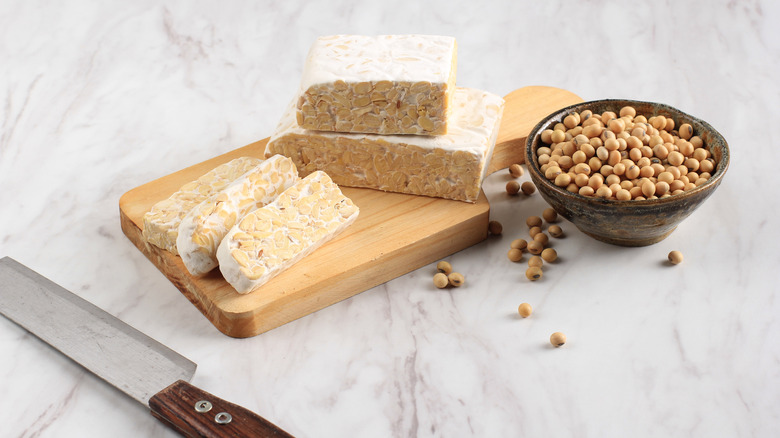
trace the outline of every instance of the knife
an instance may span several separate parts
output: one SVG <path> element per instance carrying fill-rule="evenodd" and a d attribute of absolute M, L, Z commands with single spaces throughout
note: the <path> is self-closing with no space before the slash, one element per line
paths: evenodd
<path fill-rule="evenodd" d="M 292 437 L 267 420 L 243 407 L 225 401 L 188 383 L 197 369 L 195 363 L 13 259 L 4 256 L 0 261 L 0 313 L 134 399 L 149 407 L 152 415 L 186 437 Z"/>

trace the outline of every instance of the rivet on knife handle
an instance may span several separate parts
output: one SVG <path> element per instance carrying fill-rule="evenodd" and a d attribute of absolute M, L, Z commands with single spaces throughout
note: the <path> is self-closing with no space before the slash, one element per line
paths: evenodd
<path fill-rule="evenodd" d="M 187 436 L 214 437 L 236 436 L 245 437 L 293 437 L 264 418 L 240 406 L 227 402 L 184 381 L 180 380 L 151 397 L 149 404 L 153 415 L 170 427 Z"/>

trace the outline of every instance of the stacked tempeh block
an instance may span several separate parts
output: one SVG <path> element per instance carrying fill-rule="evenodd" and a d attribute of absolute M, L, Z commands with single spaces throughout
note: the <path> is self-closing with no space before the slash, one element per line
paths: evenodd
<path fill-rule="evenodd" d="M 393 35 L 375 36 L 338 35 L 319 38 L 311 48 L 304 68 L 300 93 L 289 106 L 267 146 L 265 156 L 281 154 L 292 158 L 302 175 L 318 170 L 326 171 L 336 183 L 342 185 L 476 202 L 495 142 L 504 104 L 502 97 L 479 90 L 455 87 L 456 65 L 456 41 L 452 37 L 417 35 Z"/>

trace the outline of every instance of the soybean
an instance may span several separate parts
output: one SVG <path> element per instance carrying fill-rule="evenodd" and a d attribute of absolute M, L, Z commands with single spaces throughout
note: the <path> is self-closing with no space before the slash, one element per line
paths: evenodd
<path fill-rule="evenodd" d="M 531 216 L 526 219 L 526 223 L 529 228 L 537 227 L 541 227 L 543 223 L 541 218 L 537 216 Z"/>
<path fill-rule="evenodd" d="M 683 256 L 681 252 L 676 250 L 672 250 L 668 255 L 668 259 L 671 264 L 675 265 L 679 264 L 683 262 Z"/>
<path fill-rule="evenodd" d="M 567 187 L 571 182 L 571 176 L 567 173 L 561 173 L 555 178 L 554 182 L 556 186 L 561 187 Z"/>
<path fill-rule="evenodd" d="M 532 307 L 530 304 L 526 303 L 522 303 L 518 308 L 518 312 L 521 317 L 525 318 L 529 317 L 532 313 Z"/>
<path fill-rule="evenodd" d="M 503 228 L 502 224 L 500 222 L 493 220 L 494 221 L 489 221 L 488 226 L 488 231 L 489 233 L 494 235 L 498 235 L 502 234 Z"/>
<path fill-rule="evenodd" d="M 636 109 L 630 106 L 625 106 L 620 109 L 619 113 L 620 117 L 629 116 L 632 118 L 636 116 Z"/>
<path fill-rule="evenodd" d="M 506 183 L 506 192 L 510 195 L 515 195 L 519 193 L 520 189 L 520 185 L 521 184 L 516 181 L 513 180 Z"/>
<path fill-rule="evenodd" d="M 536 267 L 540 268 L 542 267 L 544 263 L 543 259 L 539 256 L 538 255 L 534 255 L 529 259 L 528 264 L 529 267 Z"/>
<path fill-rule="evenodd" d="M 529 241 L 527 248 L 530 253 L 536 255 L 540 255 L 544 248 L 544 245 L 539 242 L 535 240 L 530 242 Z"/>
<path fill-rule="evenodd" d="M 549 263 L 556 261 L 558 256 L 557 257 L 557 252 L 552 248 L 547 248 L 543 250 L 541 254 L 541 258 L 545 261 Z"/>
<path fill-rule="evenodd" d="M 510 247 L 511 249 L 515 249 L 524 250 L 527 246 L 527 241 L 524 239 L 516 239 L 511 242 Z"/>
<path fill-rule="evenodd" d="M 462 274 L 455 272 L 454 272 L 450 274 L 449 273 L 448 278 L 449 284 L 455 287 L 459 287 L 463 285 L 465 282 L 465 278 Z"/>
<path fill-rule="evenodd" d="M 533 240 L 540 243 L 544 246 L 545 245 L 549 242 L 549 238 L 544 232 L 540 231 L 533 236 Z"/>
<path fill-rule="evenodd" d="M 523 254 L 522 250 L 513 248 L 512 248 L 508 251 L 507 256 L 511 262 L 518 262 L 522 260 Z"/>
<path fill-rule="evenodd" d="M 560 332 L 554 332 L 550 337 L 550 342 L 553 346 L 558 347 L 563 346 L 566 342 L 567 338 L 566 338 L 565 334 L 564 334 Z"/>
<path fill-rule="evenodd" d="M 442 273 L 446 275 L 450 274 L 452 271 L 452 267 L 450 263 L 446 261 L 439 261 L 437 265 L 437 272 Z"/>
<path fill-rule="evenodd" d="M 534 281 L 541 279 L 543 275 L 542 270 L 541 268 L 537 267 L 533 266 L 535 267 L 529 267 L 526 271 L 526 276 L 529 280 Z"/>
<path fill-rule="evenodd" d="M 561 227 L 557 225 L 551 225 L 548 227 L 548 231 L 551 236 L 557 238 L 562 237 L 564 233 Z"/>
<path fill-rule="evenodd" d="M 435 274 L 433 278 L 433 282 L 435 286 L 436 287 L 440 289 L 444 288 L 449 284 L 449 280 L 447 275 L 443 273 L 439 272 L 440 273 Z"/>
<path fill-rule="evenodd" d="M 686 140 L 689 140 L 693 135 L 693 129 L 691 125 L 687 123 L 681 124 L 678 130 L 680 137 Z"/>

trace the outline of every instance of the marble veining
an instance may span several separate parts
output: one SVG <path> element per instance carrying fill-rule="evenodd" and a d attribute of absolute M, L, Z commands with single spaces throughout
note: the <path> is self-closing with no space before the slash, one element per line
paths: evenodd
<path fill-rule="evenodd" d="M 780 273 L 780 226 L 773 178 L 780 155 L 773 129 L 780 114 L 780 4 L 769 0 L 624 3 L 606 0 L 579 2 L 488 1 L 374 2 L 331 1 L 135 2 L 77 0 L 63 3 L 7 0 L 0 5 L 0 256 L 11 256 L 199 363 L 194 384 L 257 412 L 298 437 L 418 437 L 774 437 L 780 429 Z M 725 136 L 732 150 L 732 164 L 719 190 L 666 240 L 650 247 L 626 249 L 595 242 L 564 221 L 565 238 L 553 241 L 561 259 L 545 268 L 543 280 L 532 284 L 524 278 L 525 261 L 513 265 L 505 256 L 511 240 L 527 233 L 524 218 L 546 207 L 540 196 L 508 197 L 503 189 L 510 176 L 503 170 L 488 177 L 483 187 L 491 203 L 491 217 L 504 223 L 504 233 L 446 258 L 467 278 L 463 288 L 434 289 L 431 264 L 316 313 L 251 339 L 232 339 L 220 334 L 120 232 L 117 202 L 123 193 L 151 180 L 271 135 L 299 83 L 306 52 L 317 36 L 343 33 L 385 34 L 418 33 L 449 35 L 458 38 L 458 84 L 503 95 L 526 85 L 545 85 L 569 89 L 587 100 L 611 97 L 664 102 L 709 122 Z M 147 411 L 4 318 L 0 318 L 0 437 L 176 437 Z M 671 249 L 682 250 L 686 262 L 673 268 L 664 262 Z M 566 332 L 569 342 L 556 350 L 547 340 L 553 331 Z M 515 311 L 522 301 L 533 304 L 534 316 L 522 320 Z"/>

